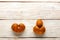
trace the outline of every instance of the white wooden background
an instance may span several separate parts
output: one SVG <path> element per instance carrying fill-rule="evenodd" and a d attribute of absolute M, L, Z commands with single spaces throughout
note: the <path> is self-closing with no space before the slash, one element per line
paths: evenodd
<path fill-rule="evenodd" d="M 36 1 L 32 0 L 27 0 L 29 1 L 25 0 L 26 1 L 22 0 L 23 1 L 19 0 L 18 1 L 16 0 L 15 1 L 13 0 L 9 1 L 11 0 L 6 1 L 2 0 L 1 2 L 0 0 L 0 40 L 60 40 L 60 1 L 58 0 L 57 1 L 55 0 L 56 1 L 52 0 L 48 1 L 48 0 L 43 1 L 41 0 L 34 0 Z M 42 19 L 44 23 L 45 28 L 46 26 L 46 31 L 44 35 L 40 35 L 40 36 L 34 34 L 33 32 L 33 28 L 35 25 L 37 19 Z M 17 24 L 21 23 L 21 22 L 25 24 L 26 26 L 26 30 L 24 31 L 25 32 L 18 36 L 16 34 L 15 36 L 11 29 L 11 25 L 14 23 L 19 23 Z"/>

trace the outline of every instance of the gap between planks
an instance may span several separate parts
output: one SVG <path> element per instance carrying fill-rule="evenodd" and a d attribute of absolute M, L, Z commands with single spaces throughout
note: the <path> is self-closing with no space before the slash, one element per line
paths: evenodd
<path fill-rule="evenodd" d="M 60 37 L 0 37 L 1 38 L 60 38 Z"/>
<path fill-rule="evenodd" d="M 1 20 L 38 20 L 36 19 L 0 19 Z M 44 20 L 60 20 L 60 19 L 41 19 Z"/>
<path fill-rule="evenodd" d="M 0 1 L 1 2 L 13 2 L 24 3 L 60 3 L 60 1 Z"/>

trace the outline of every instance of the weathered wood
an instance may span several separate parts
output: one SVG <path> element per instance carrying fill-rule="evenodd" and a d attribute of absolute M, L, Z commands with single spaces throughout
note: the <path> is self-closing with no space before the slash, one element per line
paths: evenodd
<path fill-rule="evenodd" d="M 35 26 L 36 22 L 36 20 L 0 20 L 0 37 L 19 37 L 15 35 L 14 34 L 11 29 L 11 25 L 14 23 L 19 23 L 17 24 L 22 23 L 24 23 L 26 27 L 25 31 L 23 31 L 25 32 L 18 36 L 21 37 L 60 37 L 60 30 L 59 32 L 60 28 L 60 20 L 43 20 L 44 22 L 44 26 L 46 27 L 46 31 L 44 35 L 40 36 L 35 35 L 33 31 L 33 27 Z"/>
<path fill-rule="evenodd" d="M 0 0 L 1 1 L 52 1 L 52 2 L 56 1 L 60 1 L 60 0 Z"/>
<path fill-rule="evenodd" d="M 0 38 L 0 40 L 60 40 L 60 38 Z"/>
<path fill-rule="evenodd" d="M 39 19 L 37 18 L 46 19 L 60 19 L 60 3 L 19 3 L 11 2 L 13 3 L 7 2 L 9 3 L 0 3 L 0 19 Z"/>
<path fill-rule="evenodd" d="M 2 0 L 2 1 L 0 0 L 1 2 L 0 2 L 0 19 L 21 19 L 21 20 L 0 20 L 0 40 L 60 40 L 60 20 L 51 20 L 51 19 L 60 19 L 60 3 L 59 2 L 60 2 L 60 0 L 45 0 L 43 1 L 43 0 Z M 34 20 L 39 18 L 40 19 L 41 18 L 41 19 L 50 19 L 50 20 L 43 20 L 44 21 L 44 25 L 46 27 L 46 31 L 44 35 L 40 35 L 40 36 L 34 34 L 32 30 L 33 30 L 33 26 L 35 26 L 36 20 Z M 17 35 L 14 35 L 14 33 L 12 32 L 12 30 L 11 30 L 11 26 L 13 23 L 18 23 L 19 24 L 19 23 L 24 23 L 26 25 L 26 30 L 24 31 L 25 32 L 18 36 Z M 33 38 L 33 37 L 43 37 L 43 38 Z M 10 1 L 10 2 L 2 2 L 2 1 Z M 30 20 L 24 20 L 24 19 L 30 19 Z M 31 3 L 31 1 L 34 1 L 34 2 Z M 16 38 L 16 37 L 20 37 L 20 38 Z M 11 2 L 11 1 L 14 1 L 14 2 Z M 15 1 L 17 1 L 16 3 Z M 20 1 L 19 3 L 18 1 Z M 32 21 L 31 19 L 33 19 Z M 22 2 L 25 1 L 25 2 Z M 26 1 L 27 1 L 27 2 Z M 30 1 L 30 2 L 29 1 Z M 35 1 L 36 1 L 36 2 Z M 39 2 L 40 1 L 40 2 Z M 22 38 L 21 37 L 22 37 Z"/>

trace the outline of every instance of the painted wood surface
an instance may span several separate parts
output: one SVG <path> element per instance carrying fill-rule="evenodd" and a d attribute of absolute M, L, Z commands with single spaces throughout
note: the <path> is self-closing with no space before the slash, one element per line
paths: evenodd
<path fill-rule="evenodd" d="M 22 3 L 22 1 L 24 1 L 24 0 L 22 0 L 22 1 L 21 0 L 17 0 L 17 1 L 21 1 L 21 2 L 11 2 L 11 0 L 7 0 L 10 1 L 10 2 L 0 2 L 0 40 L 60 40 L 60 31 L 59 30 L 60 30 L 60 3 L 59 3 L 60 1 L 58 0 L 56 1 L 56 0 L 50 0 L 49 2 L 48 0 L 43 1 L 43 0 L 35 0 L 35 1 L 37 1 L 37 2 L 40 1 L 39 3 L 36 3 L 35 2 L 33 3 L 33 2 L 32 3 L 31 2 L 29 3 L 29 2 L 26 3 L 26 2 L 24 2 Z M 44 25 L 46 27 L 46 31 L 44 35 L 40 35 L 40 36 L 36 35 L 33 33 L 33 28 L 35 25 L 37 19 L 40 19 L 40 18 L 43 19 Z M 18 36 L 13 33 L 11 29 L 11 26 L 13 23 L 18 23 L 19 24 L 19 23 L 24 23 L 26 25 L 26 29 L 25 30 L 24 33 L 21 34 L 21 35 Z M 28 0 L 28 1 L 34 1 L 34 0 Z M 20 38 L 17 38 L 17 37 L 20 37 Z M 12 1 L 14 1 L 14 0 L 12 0 Z M 25 1 L 27 1 L 27 0 L 25 0 Z M 29 30 L 27 31 L 27 30 Z M 3 0 L 2 0 L 3 1 Z M 17 20 L 16 19 L 17 19 Z M 42 37 L 42 38 L 41 38 Z"/>
<path fill-rule="evenodd" d="M 60 4 L 58 3 L 17 3 L 13 2 L 15 3 L 0 3 L 0 19 L 39 19 L 37 18 L 46 19 L 60 19 Z"/>
<path fill-rule="evenodd" d="M 54 1 L 52 2 L 57 1 L 55 2 L 59 1 L 60 1 L 60 0 L 0 0 L 1 1 Z"/>
<path fill-rule="evenodd" d="M 60 40 L 60 38 L 13 38 L 15 39 L 11 38 L 0 38 L 0 40 Z"/>
<path fill-rule="evenodd" d="M 0 20 L 0 37 L 60 37 L 60 30 L 59 32 L 60 28 L 60 20 L 43 20 L 44 22 L 44 26 L 46 27 L 46 31 L 44 35 L 39 36 L 34 34 L 33 29 L 34 25 L 35 27 L 36 21 L 37 20 Z M 11 29 L 11 25 L 14 23 L 19 23 L 17 24 L 21 23 L 24 23 L 26 26 L 26 30 L 25 30 L 23 34 L 22 32 L 22 34 L 18 36 L 14 35 L 14 34 Z"/>

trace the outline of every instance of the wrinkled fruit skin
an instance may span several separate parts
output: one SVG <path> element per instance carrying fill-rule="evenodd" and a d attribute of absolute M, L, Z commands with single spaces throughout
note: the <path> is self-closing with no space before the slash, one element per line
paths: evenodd
<path fill-rule="evenodd" d="M 35 33 L 41 35 L 39 34 L 44 34 L 45 30 L 46 30 L 44 26 L 43 25 L 40 29 L 38 26 L 34 26 L 33 30 L 34 32 Z"/>
<path fill-rule="evenodd" d="M 14 23 L 11 28 L 12 28 L 13 31 L 17 33 L 23 32 L 25 29 L 25 25 L 21 23 L 22 24 L 17 25 L 19 24 Z"/>
<path fill-rule="evenodd" d="M 40 27 L 43 26 L 43 21 L 40 19 L 39 18 L 36 22 L 36 26 Z"/>

